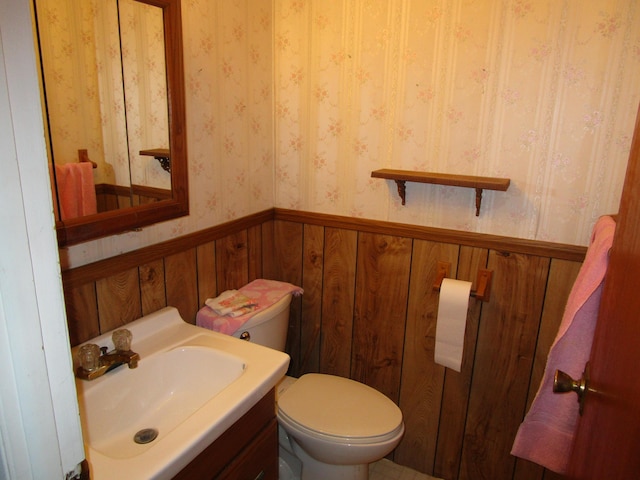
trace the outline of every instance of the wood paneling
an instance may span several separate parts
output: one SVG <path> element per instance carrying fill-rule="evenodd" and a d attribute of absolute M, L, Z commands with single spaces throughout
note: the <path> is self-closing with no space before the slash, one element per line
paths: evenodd
<path fill-rule="evenodd" d="M 564 260 L 552 259 L 548 279 L 547 291 L 544 302 L 544 307 L 539 330 L 527 401 L 527 411 L 530 406 L 537 392 L 544 373 L 548 353 L 554 340 L 559 327 L 566 302 L 579 271 L 581 264 Z M 517 459 L 514 479 L 521 480 L 548 480 L 561 479 L 560 475 L 545 470 L 540 466 L 526 460 Z"/>
<path fill-rule="evenodd" d="M 276 268 L 276 264 L 273 252 L 275 252 L 276 248 L 274 243 L 275 239 L 274 228 L 274 221 L 266 221 L 261 224 L 262 258 L 262 270 L 264 278 L 273 279 L 277 278 Z"/>
<path fill-rule="evenodd" d="M 249 282 L 263 277 L 262 245 L 262 229 L 260 225 L 247 228 L 248 277 Z"/>
<path fill-rule="evenodd" d="M 96 285 L 98 309 L 100 313 L 99 319 L 101 332 L 105 332 L 119 327 L 140 317 L 142 313 L 139 275 L 138 268 L 132 268 L 99 280 Z"/>
<path fill-rule="evenodd" d="M 96 284 L 97 283 L 93 282 L 71 288 L 72 287 L 65 287 L 64 292 L 67 320 L 71 346 L 73 346 L 100 335 L 101 333 L 97 307 Z"/>
<path fill-rule="evenodd" d="M 277 210 L 256 214 L 220 226 L 63 273 L 71 342 L 75 345 L 128 322 L 164 304 L 177 306 L 186 321 L 194 322 L 196 312 L 206 299 L 228 288 L 236 288 L 258 276 L 285 281 L 304 287 L 306 293 L 292 303 L 287 351 L 292 357 L 290 372 L 294 377 L 312 370 L 354 378 L 375 387 L 401 405 L 407 433 L 394 454 L 394 461 L 445 479 L 557 480 L 557 475 L 508 455 L 515 433 L 538 386 L 549 348 L 554 338 L 572 284 L 586 248 L 514 240 L 511 250 L 509 239 L 339 217 Z M 494 271 L 490 302 L 470 300 L 461 373 L 434 364 L 433 355 L 438 295 L 431 290 L 437 261 L 450 261 L 455 278 L 474 281 L 480 267 Z"/>
<path fill-rule="evenodd" d="M 139 271 L 142 311 L 142 315 L 146 315 L 156 311 L 167 306 L 166 292 L 165 287 L 164 262 L 161 259 L 156 261 L 140 266 Z"/>
<path fill-rule="evenodd" d="M 220 292 L 232 289 L 237 289 L 248 283 L 248 249 L 247 230 L 228 235 L 225 237 L 216 241 L 216 257 L 217 285 Z"/>
<path fill-rule="evenodd" d="M 421 226 L 333 215 L 276 208 L 274 214 L 276 220 L 297 222 L 328 227 L 340 228 L 364 232 L 398 236 L 402 237 L 492 249 L 568 260 L 582 262 L 586 251 L 585 247 L 493 235 L 478 233 Z"/>
<path fill-rule="evenodd" d="M 304 238 L 303 231 L 303 224 L 292 222 L 275 221 L 273 233 L 275 250 L 269 253 L 273 256 L 273 269 L 274 279 L 288 282 L 298 286 L 302 286 L 302 270 Z M 289 329 L 287 340 L 287 351 L 291 357 L 289 369 L 289 374 L 297 377 L 302 373 L 300 368 L 302 351 L 301 340 L 302 333 L 301 316 L 302 300 L 299 296 L 292 299 Z"/>
<path fill-rule="evenodd" d="M 356 295 L 353 333 L 351 378 L 355 379 L 379 390 L 397 403 L 398 401 L 405 327 L 412 243 L 411 239 L 375 234 L 359 233 L 356 284 Z"/>
<path fill-rule="evenodd" d="M 484 302 L 471 299 L 469 305 L 464 342 L 464 352 L 460 373 L 446 368 L 444 385 L 442 393 L 442 402 L 437 435 L 438 441 L 435 461 L 434 474 L 443 478 L 457 478 L 462 453 L 461 448 L 463 441 L 467 417 L 468 404 L 471 388 L 471 381 L 474 368 L 476 346 L 480 317 Z M 473 282 L 472 288 L 476 288 L 475 282 L 478 270 L 487 267 L 488 249 L 462 246 L 458 260 L 457 279 Z"/>
<path fill-rule="evenodd" d="M 302 286 L 305 293 L 302 298 L 301 327 L 301 344 L 305 347 L 301 354 L 300 371 L 319 371 L 319 353 L 321 321 L 323 265 L 324 243 L 324 228 L 319 226 L 305 225 L 303 232 L 304 237 L 303 250 L 303 271 Z"/>
<path fill-rule="evenodd" d="M 515 458 L 509 454 L 518 426 L 523 418 L 549 266 L 549 258 L 490 251 L 488 269 L 493 270 L 492 300 L 483 306 L 476 348 L 476 355 L 464 439 L 459 479 L 475 480 L 479 478 L 510 478 L 513 472 Z"/>
<path fill-rule="evenodd" d="M 412 254 L 410 288 L 405 335 L 403 365 L 414 365 L 416 368 L 402 370 L 401 392 L 399 405 L 403 413 L 406 427 L 405 435 L 395 453 L 394 459 L 401 464 L 409 465 L 421 471 L 432 471 L 434 462 L 445 372 L 445 368 L 434 363 L 434 356 L 438 294 L 433 288 L 438 261 L 450 262 L 452 266 L 451 279 L 455 277 L 460 246 L 455 245 L 415 240 Z"/>
<path fill-rule="evenodd" d="M 195 323 L 195 317 L 199 307 L 197 289 L 197 280 L 196 249 L 192 248 L 182 252 L 167 256 L 165 259 L 165 272 L 167 301 L 168 305 L 176 307 L 184 320 L 191 323 Z"/>
<path fill-rule="evenodd" d="M 197 260 L 198 297 L 200 306 L 204 305 L 206 299 L 215 297 L 219 294 L 217 286 L 216 275 L 216 258 L 215 247 L 216 243 L 212 241 L 198 246 L 196 252 Z"/>
<path fill-rule="evenodd" d="M 351 351 L 355 294 L 355 283 L 357 240 L 357 232 L 348 230 L 332 228 L 325 228 L 325 245 L 322 302 L 322 325 L 320 351 L 320 366 L 319 371 L 323 373 L 349 377 L 351 369 Z"/>

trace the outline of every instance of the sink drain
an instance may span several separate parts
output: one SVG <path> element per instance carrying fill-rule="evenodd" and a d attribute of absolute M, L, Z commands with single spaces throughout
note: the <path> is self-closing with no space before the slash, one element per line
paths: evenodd
<path fill-rule="evenodd" d="M 146 444 L 151 442 L 157 438 L 158 434 L 158 430 L 153 428 L 148 428 L 138 431 L 134 436 L 134 441 L 139 444 Z"/>

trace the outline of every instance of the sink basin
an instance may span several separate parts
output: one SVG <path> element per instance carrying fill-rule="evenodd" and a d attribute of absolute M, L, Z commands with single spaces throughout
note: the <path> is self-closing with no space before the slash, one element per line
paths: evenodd
<path fill-rule="evenodd" d="M 81 400 L 80 408 L 88 443 L 97 451 L 104 455 L 115 458 L 129 458 L 152 446 L 153 442 L 131 445 L 136 433 L 145 429 L 152 429 L 167 434 L 213 397 L 242 375 L 245 365 L 240 358 L 203 347 L 182 346 L 150 356 L 144 364 L 134 370 L 123 365 L 118 373 L 110 377 L 114 380 L 101 382 L 91 389 L 87 382 L 80 382 Z M 210 369 L 214 364 L 216 371 Z"/>
<path fill-rule="evenodd" d="M 168 307 L 126 325 L 133 335 L 132 349 L 141 355 L 136 369 L 129 369 L 125 364 L 92 381 L 76 380 L 86 454 L 90 465 L 92 479 L 120 478 L 169 479 L 177 473 L 244 414 L 284 376 L 290 359 L 283 353 L 183 322 L 176 308 Z M 111 331 L 88 342 L 112 348 Z"/>

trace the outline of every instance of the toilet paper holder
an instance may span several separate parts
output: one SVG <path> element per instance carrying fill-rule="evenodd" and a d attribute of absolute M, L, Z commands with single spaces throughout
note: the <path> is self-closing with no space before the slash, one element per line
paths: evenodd
<path fill-rule="evenodd" d="M 476 282 L 476 290 L 471 290 L 470 295 L 478 300 L 487 302 L 489 300 L 491 287 L 492 271 L 484 269 L 479 269 Z M 439 261 L 437 264 L 436 278 L 433 286 L 433 290 L 440 291 L 443 279 L 449 277 L 451 269 L 451 263 Z"/>

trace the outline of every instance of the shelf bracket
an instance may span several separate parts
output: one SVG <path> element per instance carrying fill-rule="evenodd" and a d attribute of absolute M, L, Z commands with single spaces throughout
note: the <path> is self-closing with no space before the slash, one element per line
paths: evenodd
<path fill-rule="evenodd" d="M 483 190 L 482 188 L 475 188 L 476 194 L 475 202 L 476 210 L 475 216 L 479 216 L 482 198 Z"/>
<path fill-rule="evenodd" d="M 405 205 L 406 199 L 406 181 L 402 180 L 395 180 L 395 184 L 396 183 L 399 196 L 400 196 L 402 205 Z"/>
<path fill-rule="evenodd" d="M 163 170 L 171 174 L 171 158 L 170 149 L 165 149 L 159 148 L 157 149 L 140 150 L 140 155 L 151 156 L 155 158 L 159 163 Z"/>

